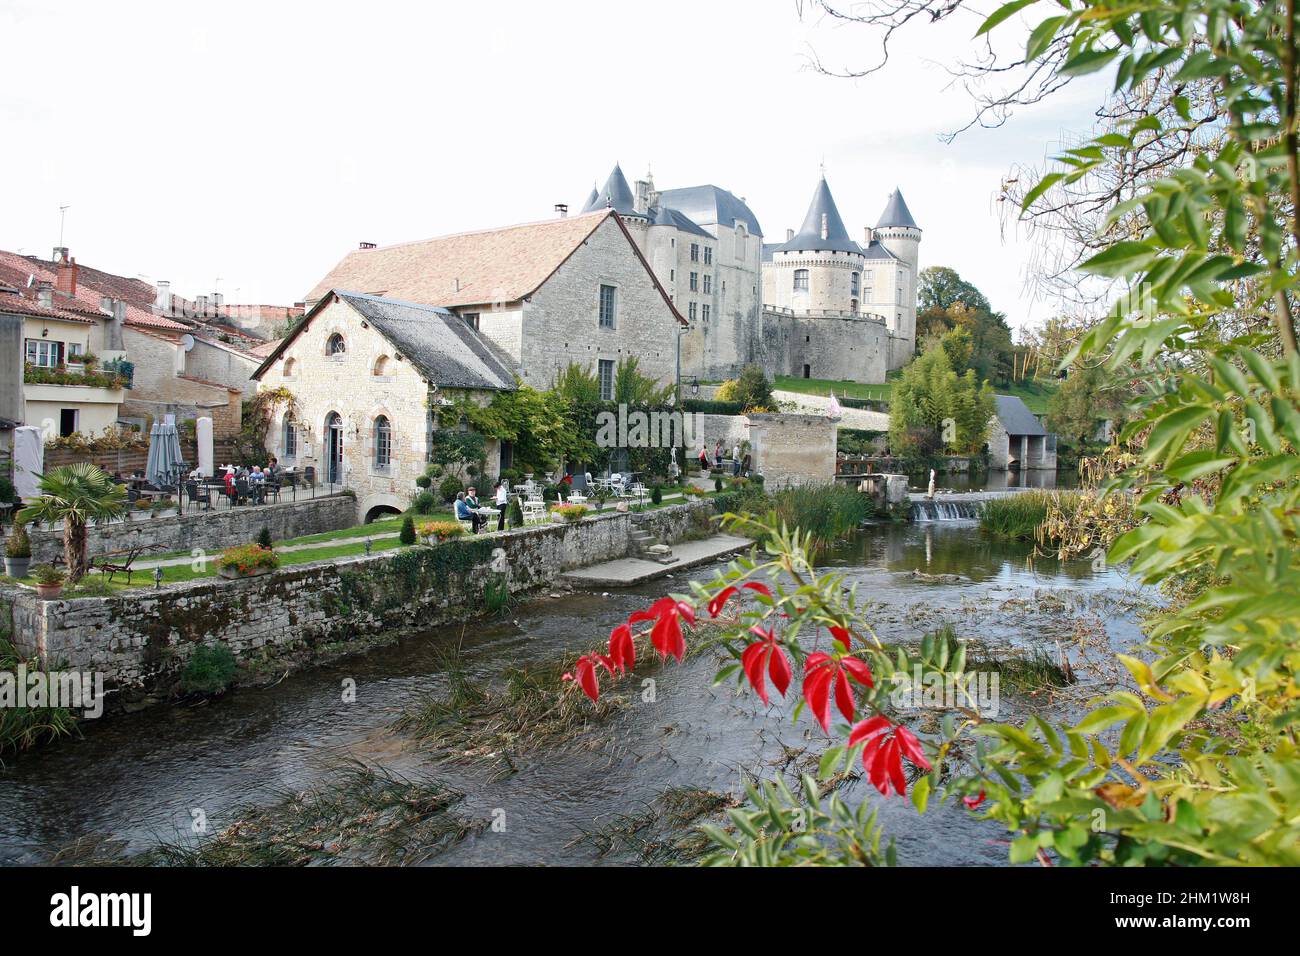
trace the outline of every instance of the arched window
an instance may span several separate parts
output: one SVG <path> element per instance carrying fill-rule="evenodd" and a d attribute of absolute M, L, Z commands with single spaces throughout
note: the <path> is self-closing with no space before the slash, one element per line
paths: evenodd
<path fill-rule="evenodd" d="M 283 378 L 291 378 L 295 376 L 297 371 L 296 362 L 293 358 L 289 358 L 284 361 L 282 372 Z"/>
<path fill-rule="evenodd" d="M 283 424 L 283 457 L 287 459 L 292 459 L 296 457 L 297 453 L 297 426 L 293 421 L 286 417 Z"/>
<path fill-rule="evenodd" d="M 380 355 L 375 362 L 372 371 L 373 376 L 378 377 L 382 377 L 388 375 L 388 357 Z"/>
<path fill-rule="evenodd" d="M 341 355 L 346 352 L 346 345 L 343 336 L 336 332 L 331 334 L 327 340 L 326 349 L 326 354 L 330 356 Z"/>
<path fill-rule="evenodd" d="M 805 269 L 795 269 L 793 276 L 793 289 L 796 291 L 807 291 L 809 287 L 809 270 Z"/>
<path fill-rule="evenodd" d="M 379 415 L 374 422 L 374 462 L 376 469 L 385 470 L 390 466 L 392 458 L 392 431 L 389 419 L 383 415 Z"/>

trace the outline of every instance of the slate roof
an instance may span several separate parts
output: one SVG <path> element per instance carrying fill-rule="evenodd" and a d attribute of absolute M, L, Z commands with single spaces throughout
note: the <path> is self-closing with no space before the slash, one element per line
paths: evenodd
<path fill-rule="evenodd" d="M 862 250 L 864 257 L 869 260 L 897 260 L 897 257 L 878 241 L 873 240 L 867 247 Z"/>
<path fill-rule="evenodd" d="M 744 223 L 749 233 L 762 237 L 762 231 L 754 214 L 743 200 L 726 190 L 711 184 L 666 190 L 660 193 L 661 203 L 681 212 L 694 222 L 703 225 L 717 224 L 732 228 L 737 220 Z"/>
<path fill-rule="evenodd" d="M 890 195 L 885 208 L 875 228 L 895 226 L 915 228 L 919 228 L 909 210 L 900 190 L 896 188 Z"/>
<path fill-rule="evenodd" d="M 839 213 L 824 176 L 815 189 L 813 197 L 802 225 L 794 237 L 776 248 L 780 251 L 786 252 L 809 251 L 835 251 L 863 254 L 861 247 L 850 238 Z"/>
<path fill-rule="evenodd" d="M 1005 395 L 995 395 L 995 414 L 1008 434 L 1013 435 L 1043 436 L 1047 434 L 1047 430 L 1019 397 Z"/>
<path fill-rule="evenodd" d="M 583 213 L 612 208 L 624 215 L 641 216 L 635 210 L 635 197 L 620 166 L 616 164 L 603 187 L 588 198 L 587 204 L 583 208 Z"/>
<path fill-rule="evenodd" d="M 669 225 L 688 233 L 711 239 L 714 237 L 684 214 L 678 210 L 662 205 L 656 213 L 654 220 L 654 225 Z"/>
<path fill-rule="evenodd" d="M 464 319 L 443 308 L 361 293 L 332 289 L 311 311 L 294 331 L 283 339 L 251 377 L 259 380 L 321 310 L 336 297 L 350 306 L 417 368 L 428 381 L 441 387 L 496 390 L 512 390 L 516 388 L 515 376 Z"/>

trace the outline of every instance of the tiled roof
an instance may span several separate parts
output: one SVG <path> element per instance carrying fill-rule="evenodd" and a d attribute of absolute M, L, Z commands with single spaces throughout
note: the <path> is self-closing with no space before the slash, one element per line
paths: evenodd
<path fill-rule="evenodd" d="M 0 313 L 94 324 L 105 320 L 109 317 L 101 313 L 94 315 L 80 309 L 69 309 L 61 306 L 59 300 L 69 301 L 56 293 L 53 297 L 53 307 L 47 308 L 39 304 L 35 296 L 26 291 L 5 288 L 0 291 Z"/>
<path fill-rule="evenodd" d="M 368 294 L 445 307 L 514 302 L 533 294 L 607 219 L 613 219 L 674 315 L 683 321 L 613 209 L 603 209 L 593 213 L 473 233 L 466 233 L 378 248 L 354 250 L 332 269 L 305 298 L 314 303 L 336 288 L 358 290 Z"/>

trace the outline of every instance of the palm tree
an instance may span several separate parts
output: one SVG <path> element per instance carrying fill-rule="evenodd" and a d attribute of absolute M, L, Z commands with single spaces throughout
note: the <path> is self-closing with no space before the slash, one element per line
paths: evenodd
<path fill-rule="evenodd" d="M 56 467 L 40 476 L 41 497 L 18 513 L 17 520 L 28 522 L 37 520 L 52 524 L 57 521 L 63 521 L 64 554 L 70 585 L 79 580 L 87 571 L 87 527 L 90 522 L 100 522 L 120 516 L 124 512 L 127 495 L 124 487 L 113 483 L 102 469 L 90 462 L 80 462 L 71 465 Z"/>

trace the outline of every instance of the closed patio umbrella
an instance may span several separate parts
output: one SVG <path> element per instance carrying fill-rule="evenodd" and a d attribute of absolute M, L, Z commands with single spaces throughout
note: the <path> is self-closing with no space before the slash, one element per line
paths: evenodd
<path fill-rule="evenodd" d="M 153 424 L 150 433 L 150 441 L 145 476 L 150 483 L 159 488 L 167 488 L 175 484 L 179 477 L 178 469 L 182 461 L 182 455 L 177 430 L 174 424 L 165 422 Z"/>

